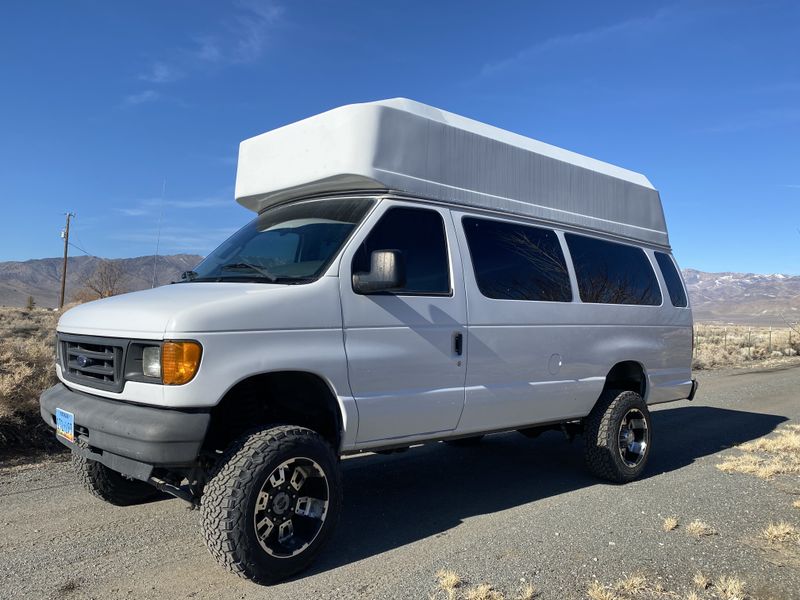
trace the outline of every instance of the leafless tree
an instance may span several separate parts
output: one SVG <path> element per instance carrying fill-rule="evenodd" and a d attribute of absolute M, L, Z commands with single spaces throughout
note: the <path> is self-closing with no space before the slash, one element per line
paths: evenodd
<path fill-rule="evenodd" d="M 74 299 L 81 302 L 110 297 L 124 292 L 125 286 L 124 275 L 122 269 L 115 263 L 104 259 L 96 268 L 92 274 L 84 283 L 83 287 L 74 295 Z"/>

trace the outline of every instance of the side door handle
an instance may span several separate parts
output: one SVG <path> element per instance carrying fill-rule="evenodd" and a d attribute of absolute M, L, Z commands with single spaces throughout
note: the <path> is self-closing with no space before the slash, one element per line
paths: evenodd
<path fill-rule="evenodd" d="M 455 332 L 453 338 L 453 350 L 456 355 L 461 356 L 463 353 L 463 334 L 460 332 Z"/>

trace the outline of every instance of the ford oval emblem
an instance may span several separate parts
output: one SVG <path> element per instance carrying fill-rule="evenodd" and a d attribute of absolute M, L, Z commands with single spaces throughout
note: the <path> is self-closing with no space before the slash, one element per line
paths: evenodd
<path fill-rule="evenodd" d="M 87 356 L 83 355 L 79 355 L 75 358 L 77 363 L 80 367 L 85 367 L 89 365 L 90 364 L 90 360 Z"/>

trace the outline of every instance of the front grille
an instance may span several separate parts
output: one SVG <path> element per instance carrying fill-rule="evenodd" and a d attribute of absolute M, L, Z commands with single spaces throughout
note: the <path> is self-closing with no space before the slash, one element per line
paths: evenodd
<path fill-rule="evenodd" d="M 83 385 L 116 391 L 121 391 L 123 383 L 124 345 L 123 340 L 61 334 L 58 339 L 61 346 L 61 359 L 62 373 L 66 379 Z"/>

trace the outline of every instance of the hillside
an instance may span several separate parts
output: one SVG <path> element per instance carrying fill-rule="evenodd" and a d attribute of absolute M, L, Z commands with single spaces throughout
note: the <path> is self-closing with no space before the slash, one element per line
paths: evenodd
<path fill-rule="evenodd" d="M 58 303 L 62 265 L 62 258 L 49 258 L 18 262 L 0 262 L 0 306 L 24 306 L 29 296 L 33 297 L 37 305 L 43 307 L 56 307 Z M 132 291 L 151 287 L 153 279 L 153 256 L 144 256 L 135 258 L 111 259 L 122 269 L 125 291 Z M 203 258 L 195 255 L 178 254 L 157 257 L 156 280 L 159 285 L 178 279 L 181 273 L 194 267 Z M 66 301 L 70 299 L 103 260 L 95 257 L 82 256 L 68 258 Z"/>
<path fill-rule="evenodd" d="M 683 273 L 692 303 L 695 321 L 713 321 L 748 324 L 783 326 L 788 321 L 797 321 L 800 316 L 800 276 L 792 276 L 780 274 L 761 274 L 728 272 L 716 273 L 709 273 L 687 268 Z"/>
<path fill-rule="evenodd" d="M 800 317 L 800 276 L 725 272 L 721 273 L 710 273 L 687 268 L 683 273 L 692 303 L 696 320 L 759 325 L 784 325 L 786 320 L 796 321 Z M 53 307 L 57 305 L 62 261 L 58 257 L 20 262 L 0 262 L 0 306 L 24 306 L 30 295 L 39 307 Z M 151 287 L 153 271 L 153 256 L 145 256 L 134 258 L 113 260 L 123 271 L 127 292 Z M 181 254 L 157 257 L 157 283 L 163 284 L 177 279 L 183 271 L 191 269 L 201 260 L 201 256 Z M 67 302 L 97 267 L 101 259 L 83 256 L 68 259 Z"/>

